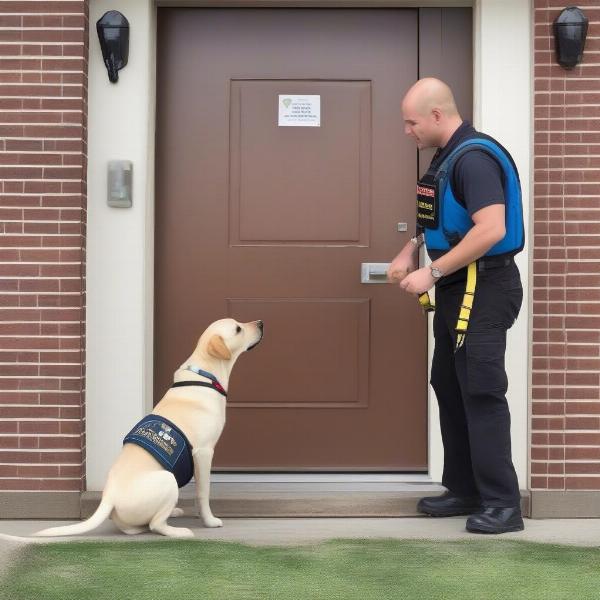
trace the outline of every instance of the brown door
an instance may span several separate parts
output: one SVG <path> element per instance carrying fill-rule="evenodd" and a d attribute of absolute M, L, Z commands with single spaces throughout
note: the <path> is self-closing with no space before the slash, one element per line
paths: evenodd
<path fill-rule="evenodd" d="M 265 323 L 265 338 L 258 348 L 240 359 L 230 380 L 227 425 L 215 453 L 215 466 L 222 469 L 419 471 L 427 469 L 427 328 L 416 301 L 389 284 L 361 284 L 361 264 L 389 262 L 414 229 L 414 184 L 417 172 L 417 153 L 411 141 L 404 136 L 399 104 L 406 89 L 418 78 L 419 10 L 227 9 L 159 9 L 158 43 L 156 237 L 155 398 L 159 399 L 172 380 L 173 370 L 190 352 L 201 330 L 211 321 L 229 315 L 243 321 L 261 318 Z M 407 223 L 408 232 L 398 232 L 398 223 Z"/>

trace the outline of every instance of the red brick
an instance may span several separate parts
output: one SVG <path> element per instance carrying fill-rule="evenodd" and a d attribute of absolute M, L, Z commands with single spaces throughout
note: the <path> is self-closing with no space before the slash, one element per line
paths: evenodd
<path fill-rule="evenodd" d="M 552 477 L 548 477 L 548 489 L 553 490 L 565 490 L 565 478 L 558 476 L 554 476 Z"/>
<path fill-rule="evenodd" d="M 600 474 L 600 462 L 570 462 L 565 464 L 565 470 L 566 474 Z"/>
<path fill-rule="evenodd" d="M 566 414 L 591 415 L 600 415 L 600 402 L 595 401 L 579 402 L 573 401 L 569 401 L 565 406 Z"/>
<path fill-rule="evenodd" d="M 566 429 L 569 430 L 600 430 L 600 416 L 596 416 L 584 417 L 579 416 L 577 417 L 566 417 Z"/>
<path fill-rule="evenodd" d="M 534 489 L 548 489 L 548 478 L 546 477 L 534 476 L 535 477 L 531 477 L 531 488 Z"/>
<path fill-rule="evenodd" d="M 567 447 L 565 450 L 565 458 L 568 460 L 596 460 L 600 463 L 600 447 L 587 447 L 579 448 L 581 447 L 571 448 Z"/>
<path fill-rule="evenodd" d="M 532 404 L 532 414 L 537 416 L 544 415 L 552 415 L 550 416 L 563 415 L 564 413 L 564 403 L 560 402 L 540 402 L 534 401 Z"/>
<path fill-rule="evenodd" d="M 600 477 L 566 477 L 566 489 L 573 490 L 600 490 Z"/>
<path fill-rule="evenodd" d="M 559 463 L 553 462 L 547 464 L 547 471 L 548 475 L 563 475 L 565 472 L 565 468 L 564 463 L 560 462 Z"/>

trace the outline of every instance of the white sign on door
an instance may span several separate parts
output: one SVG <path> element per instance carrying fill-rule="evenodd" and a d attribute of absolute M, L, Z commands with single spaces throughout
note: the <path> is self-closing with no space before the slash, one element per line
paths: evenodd
<path fill-rule="evenodd" d="M 278 126 L 297 126 L 320 127 L 320 95 L 291 95 L 279 94 L 279 113 Z"/>

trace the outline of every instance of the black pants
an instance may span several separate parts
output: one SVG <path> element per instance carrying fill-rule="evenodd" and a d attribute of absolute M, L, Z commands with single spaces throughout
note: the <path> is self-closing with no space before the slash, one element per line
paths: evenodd
<path fill-rule="evenodd" d="M 506 332 L 513 324 L 520 310 L 523 294 L 519 271 L 512 260 L 509 265 L 478 269 L 477 286 L 466 339 L 462 348 L 455 353 L 456 323 L 465 288 L 466 276 L 465 269 L 440 281 L 436 288 L 434 327 L 435 344 L 431 381 L 438 400 L 444 453 L 443 485 L 454 493 L 463 496 L 480 496 L 484 506 L 495 507 L 519 506 L 520 502 L 519 487 L 511 456 L 510 415 L 506 397 L 508 382 L 505 369 Z"/>

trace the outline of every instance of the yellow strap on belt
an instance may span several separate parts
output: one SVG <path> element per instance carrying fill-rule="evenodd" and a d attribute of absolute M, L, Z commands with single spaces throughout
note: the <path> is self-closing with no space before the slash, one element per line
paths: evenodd
<path fill-rule="evenodd" d="M 468 266 L 466 287 L 457 323 L 455 330 L 457 333 L 456 347 L 455 351 L 461 348 L 464 343 L 468 327 L 471 311 L 473 304 L 477 279 L 477 265 L 475 261 Z"/>
<path fill-rule="evenodd" d="M 435 310 L 435 305 L 432 303 L 428 292 L 424 292 L 418 296 L 418 300 L 425 313 L 426 312 L 431 312 Z"/>

